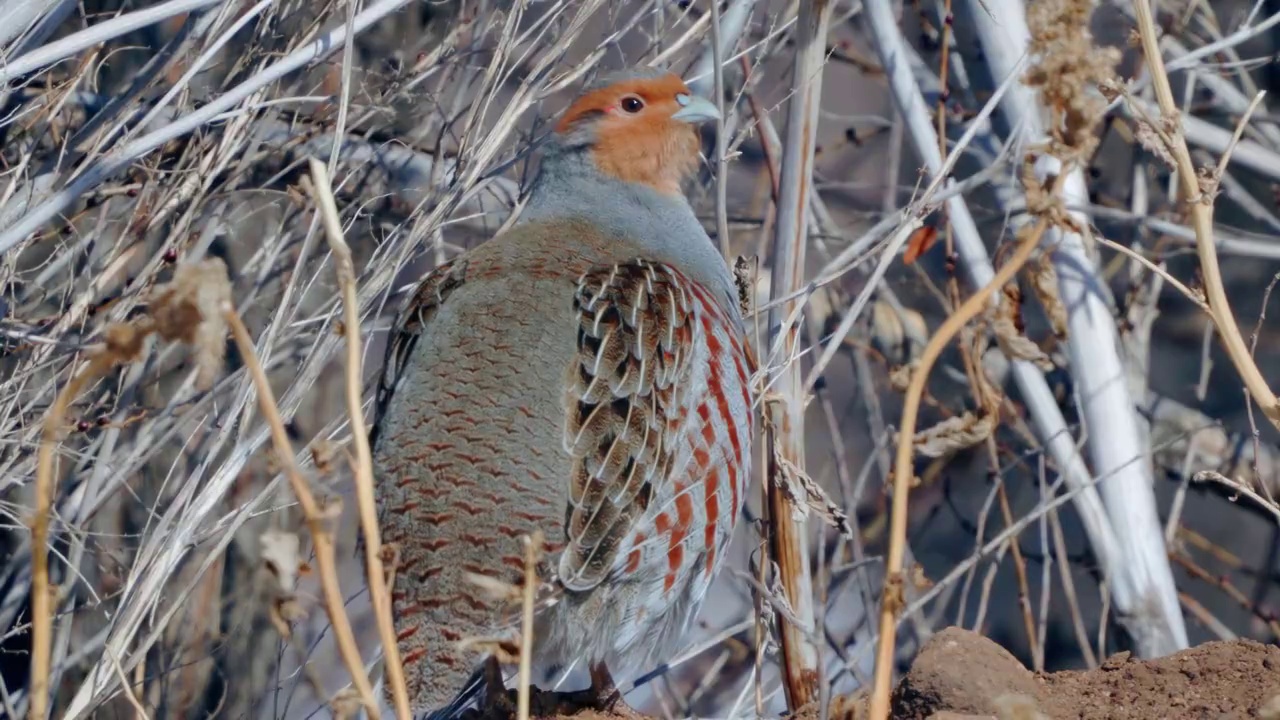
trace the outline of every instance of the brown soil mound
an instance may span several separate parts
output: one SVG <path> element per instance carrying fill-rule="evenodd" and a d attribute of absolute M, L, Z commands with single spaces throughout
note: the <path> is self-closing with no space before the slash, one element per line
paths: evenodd
<path fill-rule="evenodd" d="M 1137 661 L 1124 652 L 1112 657 L 1096 670 L 1037 674 L 1030 671 L 1002 647 L 981 635 L 950 627 L 936 634 L 924 647 L 894 693 L 891 716 L 895 720 L 1280 720 L 1280 648 L 1247 640 L 1208 643 L 1156 661 Z M 648 720 L 620 702 L 610 713 L 579 709 L 576 693 L 557 694 L 534 691 L 533 716 L 580 720 Z M 834 699 L 828 716 L 833 720 L 861 720 L 867 716 L 867 695 Z M 473 717 L 491 720 L 515 717 L 508 709 L 492 708 Z M 816 706 L 808 706 L 792 716 L 790 720 L 816 720 L 821 716 Z"/>
<path fill-rule="evenodd" d="M 1124 652 L 1109 659 L 1098 669 L 1085 672 L 1070 671 L 1038 675 L 1031 672 L 1000 646 L 977 634 L 950 627 L 933 637 L 924 647 L 894 694 L 892 717 L 896 720 L 967 717 L 1030 720 L 1039 718 L 1093 720 L 1255 719 L 1280 720 L 1280 648 L 1246 640 L 1208 643 L 1156 661 L 1136 661 Z"/>

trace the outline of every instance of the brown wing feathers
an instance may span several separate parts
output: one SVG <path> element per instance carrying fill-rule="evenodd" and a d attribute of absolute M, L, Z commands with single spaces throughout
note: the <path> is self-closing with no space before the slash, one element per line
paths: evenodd
<path fill-rule="evenodd" d="M 638 259 L 627 263 L 595 268 L 580 278 L 573 303 L 579 318 L 577 362 L 570 368 L 565 397 L 567 416 L 564 443 L 573 460 L 566 531 L 567 546 L 560 562 L 560 580 L 571 590 L 587 590 L 602 581 L 614 566 L 620 544 L 632 527 L 631 520 L 644 511 L 653 495 L 655 483 L 669 476 L 674 450 L 668 421 L 678 410 L 678 381 L 684 371 L 691 334 L 692 300 L 683 289 L 684 278 L 665 265 Z"/>

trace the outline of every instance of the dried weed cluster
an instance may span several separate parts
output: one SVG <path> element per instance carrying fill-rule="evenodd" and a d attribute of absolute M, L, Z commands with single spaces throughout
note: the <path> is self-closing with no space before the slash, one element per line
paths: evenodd
<path fill-rule="evenodd" d="M 1029 49 L 1035 59 L 1023 78 L 1027 86 L 1039 90 L 1043 106 L 1050 115 L 1049 129 L 1051 141 L 1045 151 L 1068 165 L 1085 166 L 1090 162 L 1098 144 L 1097 129 L 1106 111 L 1106 102 L 1097 89 L 1101 85 L 1114 82 L 1116 66 L 1121 57 L 1118 49 L 1096 45 L 1089 28 L 1095 5 L 1088 0 L 1043 0 L 1027 3 L 1027 22 L 1031 37 Z"/>

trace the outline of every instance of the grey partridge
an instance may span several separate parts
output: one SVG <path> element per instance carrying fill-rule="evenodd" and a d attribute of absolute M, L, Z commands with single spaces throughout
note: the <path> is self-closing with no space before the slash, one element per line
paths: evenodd
<path fill-rule="evenodd" d="M 698 166 L 700 123 L 719 117 L 714 105 L 693 95 L 681 78 L 658 70 L 634 69 L 611 75 L 587 88 L 560 119 L 547 143 L 526 207 L 511 228 L 428 274 L 402 309 L 393 332 L 374 418 L 374 457 L 384 542 L 397 545 L 400 559 L 392 608 L 414 711 L 443 715 L 477 671 L 479 658 L 457 647 L 465 637 L 516 637 L 492 602 L 466 581 L 468 572 L 521 584 L 524 566 L 521 538 L 540 528 L 547 538 L 532 655 L 541 669 L 590 668 L 593 680 L 651 669 L 679 648 L 721 564 L 744 499 L 753 433 L 752 365 L 732 275 L 683 195 L 682 184 Z"/>

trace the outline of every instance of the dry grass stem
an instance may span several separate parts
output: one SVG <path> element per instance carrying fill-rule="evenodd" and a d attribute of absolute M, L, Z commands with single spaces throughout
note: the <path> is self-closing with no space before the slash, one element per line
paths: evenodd
<path fill-rule="evenodd" d="M 134 690 L 118 660 L 113 658 L 113 665 L 121 682 L 122 691 L 128 703 L 133 707 L 135 720 L 150 720 L 146 710 L 135 694 Z"/>
<path fill-rule="evenodd" d="M 1240 331 L 1227 297 L 1214 242 L 1213 215 L 1213 196 L 1201 186 L 1201 176 L 1194 165 L 1182 128 L 1181 118 L 1164 65 L 1151 6 L 1146 0 L 1135 0 L 1133 6 L 1142 47 L 1164 123 L 1171 132 L 1167 133 L 1167 147 L 1176 165 L 1178 178 L 1196 236 L 1196 249 L 1211 318 L 1235 367 L 1240 374 L 1251 396 L 1271 423 L 1280 429 L 1280 403 L 1257 366 Z"/>
<path fill-rule="evenodd" d="M 908 499 L 913 476 L 913 442 L 920 404 L 930 371 L 942 352 L 968 323 L 986 309 L 988 299 L 1014 277 L 1033 254 L 1051 221 L 1043 217 L 1019 239 L 1017 248 L 988 284 L 965 300 L 936 331 L 922 352 L 918 363 L 913 370 L 905 396 L 893 469 L 893 489 L 886 571 L 880 611 L 878 641 L 870 710 L 871 720 L 881 720 L 889 717 L 889 700 L 898 616 L 904 605 L 905 579 L 903 575 Z"/>
<path fill-rule="evenodd" d="M 342 297 L 344 333 L 346 341 L 345 397 L 355 452 L 354 476 L 365 558 L 365 567 L 384 658 L 384 668 L 398 720 L 410 720 L 411 713 L 403 665 L 400 656 L 392 614 L 391 598 L 382 561 L 381 533 L 378 525 L 370 443 L 364 416 L 362 395 L 363 377 L 361 331 L 354 264 L 350 249 L 345 241 L 326 166 L 316 158 L 310 158 L 310 168 L 313 184 L 311 190 L 320 210 L 329 246 L 333 254 Z"/>
<path fill-rule="evenodd" d="M 1196 482 L 1213 482 L 1229 488 L 1232 492 L 1247 498 L 1272 515 L 1280 524 L 1280 506 L 1275 502 L 1263 497 L 1249 487 L 1218 472 L 1205 470 L 1196 472 L 1191 479 Z"/>
<path fill-rule="evenodd" d="M 795 621 L 779 621 L 783 681 L 788 707 L 795 711 L 818 697 L 821 678 L 821 650 L 812 640 L 816 627 L 807 524 L 796 517 L 795 506 L 781 473 L 784 465 L 804 471 L 804 425 L 805 391 L 798 358 L 800 346 L 798 321 L 804 302 L 794 297 L 769 311 L 769 348 L 781 348 L 781 357 L 770 361 L 769 381 L 782 396 L 778 401 L 764 403 L 767 432 L 766 498 L 771 552 L 785 598 L 794 614 Z M 834 3 L 824 0 L 800 0 L 796 41 L 799 52 L 793 70 L 795 95 L 790 99 L 774 232 L 774 263 L 771 284 L 774 299 L 793 295 L 806 285 L 804 278 L 810 199 L 826 37 Z"/>
<path fill-rule="evenodd" d="M 517 694 L 517 712 L 519 720 L 528 720 L 530 713 L 530 700 L 532 676 L 532 653 L 534 634 L 535 593 L 538 586 L 538 578 L 536 569 L 544 539 L 540 531 L 524 539 L 525 549 L 525 562 L 522 595 L 521 636 L 519 652 L 519 662 Z"/>
<path fill-rule="evenodd" d="M 32 526 L 32 629 L 30 717 L 34 720 L 44 720 L 48 712 L 52 625 L 56 601 L 49 579 L 48 553 L 49 531 L 55 487 L 55 452 L 62 435 L 64 421 L 72 403 L 89 386 L 117 366 L 139 360 L 149 336 L 156 334 L 167 340 L 185 342 L 195 349 L 199 383 L 207 386 L 221 367 L 226 327 L 221 321 L 216 307 L 230 297 L 230 287 L 225 266 L 218 258 L 179 266 L 171 282 L 156 289 L 151 298 L 147 315 L 132 323 L 119 323 L 107 326 L 103 334 L 104 342 L 93 349 L 89 361 L 58 394 L 44 419 L 38 456 L 35 491 L 36 508 Z"/>
<path fill-rule="evenodd" d="M 339 586 L 333 536 L 328 524 L 331 520 L 330 515 L 316 500 L 299 468 L 274 396 L 248 330 L 230 302 L 225 302 L 221 313 L 229 327 L 257 392 L 260 410 L 269 427 L 276 456 L 300 506 L 312 538 L 326 609 L 342 659 L 369 717 L 375 720 L 380 717 L 379 707 L 374 697 L 345 607 L 345 599 Z"/>
<path fill-rule="evenodd" d="M 44 419 L 39 451 L 35 489 L 36 503 L 32 527 L 33 564 L 31 597 L 32 611 L 32 643 L 29 717 L 33 720 L 45 720 L 48 710 L 52 628 L 55 600 L 49 578 L 48 539 L 55 485 L 55 451 L 62 434 L 64 418 L 71 403 L 89 384 L 103 375 L 124 358 L 107 349 L 96 353 L 87 364 L 59 393 Z"/>

